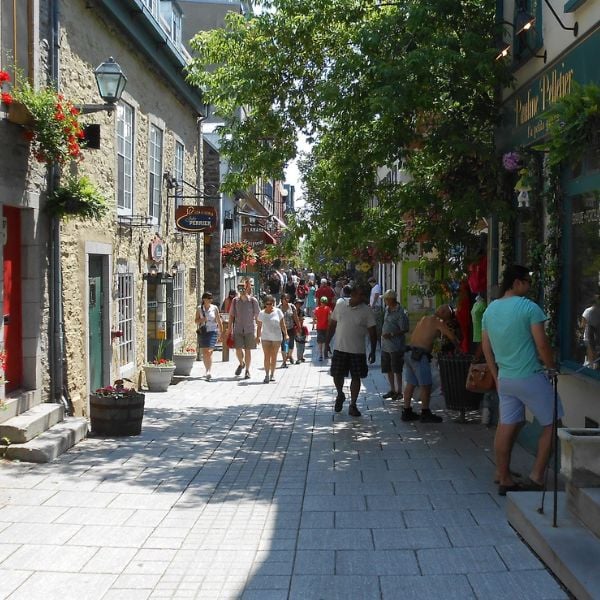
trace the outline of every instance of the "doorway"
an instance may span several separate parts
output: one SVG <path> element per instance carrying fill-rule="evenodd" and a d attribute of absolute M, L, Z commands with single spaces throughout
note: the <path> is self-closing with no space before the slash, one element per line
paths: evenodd
<path fill-rule="evenodd" d="M 88 302 L 89 358 L 90 390 L 95 390 L 104 386 L 104 318 L 105 314 L 103 277 L 104 273 L 104 263 L 102 255 L 89 255 L 88 286 Z"/>
<path fill-rule="evenodd" d="M 4 333 L 4 347 L 6 355 L 5 374 L 7 392 L 13 391 L 22 387 L 23 370 L 22 349 L 22 300 L 21 277 L 21 209 L 4 205 L 2 209 L 4 240 L 3 263 L 3 311 Z"/>

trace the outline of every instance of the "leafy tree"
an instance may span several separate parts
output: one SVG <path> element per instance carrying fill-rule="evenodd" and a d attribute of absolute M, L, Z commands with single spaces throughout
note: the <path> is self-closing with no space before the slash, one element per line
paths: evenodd
<path fill-rule="evenodd" d="M 497 176 L 493 132 L 499 114 L 498 89 L 511 81 L 505 64 L 495 61 L 495 0 L 402 0 L 386 6 L 370 0 L 271 0 L 263 3 L 263 11 L 252 17 L 230 14 L 223 29 L 198 34 L 192 44 L 197 53 L 189 72 L 190 80 L 205 88 L 209 99 L 225 119 L 223 149 L 238 169 L 229 175 L 224 185 L 231 190 L 249 185 L 259 176 L 281 177 L 285 164 L 296 155 L 296 131 L 301 130 L 313 144 L 311 152 L 302 162 L 310 229 L 304 250 L 322 263 L 335 264 L 338 258 L 350 258 L 352 249 L 371 242 L 392 253 L 401 245 L 408 252 L 419 241 L 445 257 L 453 247 L 468 243 L 473 226 L 484 216 L 502 207 L 496 193 Z M 405 184 L 377 180 L 377 167 L 385 165 L 402 165 L 413 178 Z"/>

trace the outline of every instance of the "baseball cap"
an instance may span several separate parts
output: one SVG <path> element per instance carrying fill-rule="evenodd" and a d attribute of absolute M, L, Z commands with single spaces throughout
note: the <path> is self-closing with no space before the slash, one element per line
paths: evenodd
<path fill-rule="evenodd" d="M 322 296 L 320 299 L 320 302 L 323 303 L 328 303 L 328 298 L 326 296 Z"/>
<path fill-rule="evenodd" d="M 322 278 L 320 282 L 322 284 L 327 284 L 327 282 L 328 282 L 326 278 Z"/>

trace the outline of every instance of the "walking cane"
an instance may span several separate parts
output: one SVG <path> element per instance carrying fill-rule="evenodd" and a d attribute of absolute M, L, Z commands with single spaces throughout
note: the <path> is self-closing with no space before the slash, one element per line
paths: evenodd
<path fill-rule="evenodd" d="M 556 371 L 551 371 L 552 380 L 554 391 L 553 421 L 552 426 L 552 451 L 554 455 L 553 467 L 554 471 L 553 478 L 553 527 L 557 527 L 558 495 L 558 435 L 557 431 L 558 419 L 558 394 L 557 385 L 558 379 Z M 544 505 L 547 488 L 548 472 L 548 465 L 546 465 L 541 501 L 541 505 L 537 510 L 539 514 L 544 514 Z"/>

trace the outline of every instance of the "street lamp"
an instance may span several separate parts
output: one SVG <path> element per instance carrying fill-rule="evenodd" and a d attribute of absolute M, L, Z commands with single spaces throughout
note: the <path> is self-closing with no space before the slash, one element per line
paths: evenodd
<path fill-rule="evenodd" d="M 88 114 L 103 111 L 111 113 L 115 110 L 117 101 L 119 101 L 127 83 L 127 79 L 118 63 L 116 63 L 113 56 L 99 65 L 94 71 L 94 75 L 97 83 L 99 93 L 105 104 L 86 104 L 77 106 L 81 114 Z"/>

